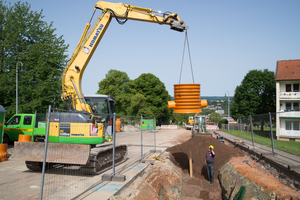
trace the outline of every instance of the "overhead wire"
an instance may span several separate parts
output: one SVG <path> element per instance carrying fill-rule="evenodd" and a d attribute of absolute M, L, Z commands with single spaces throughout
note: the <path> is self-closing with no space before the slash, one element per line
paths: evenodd
<path fill-rule="evenodd" d="M 191 54 L 190 51 L 188 38 L 187 31 L 186 29 L 185 33 L 185 37 L 183 51 L 182 60 L 180 73 L 179 82 L 179 96 L 181 96 L 180 93 L 180 84 L 182 73 L 184 59 L 185 49 L 186 44 L 187 44 L 189 56 L 190 63 L 191 69 L 191 71 L 193 83 L 194 85 L 194 78 L 192 64 Z"/>

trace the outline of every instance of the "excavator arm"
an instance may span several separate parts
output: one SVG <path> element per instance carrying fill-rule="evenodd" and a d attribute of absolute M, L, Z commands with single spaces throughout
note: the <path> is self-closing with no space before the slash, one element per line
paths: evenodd
<path fill-rule="evenodd" d="M 81 82 L 84 71 L 110 23 L 112 18 L 116 18 L 119 24 L 124 24 L 128 20 L 132 20 L 163 24 L 170 25 L 171 29 L 182 32 L 186 29 L 185 23 L 178 17 L 177 13 L 166 13 L 156 12 L 151 9 L 134 6 L 120 3 L 113 3 L 102 1 L 100 1 L 95 4 L 95 8 L 92 17 L 97 9 L 103 10 L 92 27 L 90 27 L 91 18 L 90 22 L 86 24 L 84 31 L 76 48 L 72 54 L 71 58 L 64 71 L 62 78 L 62 94 L 61 99 L 69 101 L 72 105 L 73 109 L 80 111 L 87 111 L 92 113 L 90 106 L 85 101 L 82 91 Z"/>

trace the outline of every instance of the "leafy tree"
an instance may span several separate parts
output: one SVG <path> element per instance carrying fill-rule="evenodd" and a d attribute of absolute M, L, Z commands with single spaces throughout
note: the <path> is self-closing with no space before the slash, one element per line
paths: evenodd
<path fill-rule="evenodd" d="M 115 96 L 116 106 L 116 113 L 126 115 L 128 109 L 127 109 L 130 105 L 132 94 L 132 89 L 131 89 L 129 84 L 131 81 L 126 73 L 127 72 L 123 72 L 116 70 L 111 69 L 105 76 L 105 79 L 104 79 L 98 83 L 99 85 L 99 89 L 96 94 L 104 94 L 108 95 Z"/>
<path fill-rule="evenodd" d="M 194 114 L 186 113 L 173 113 L 172 118 L 173 116 L 173 120 L 171 121 L 176 122 L 183 122 L 187 123 L 188 121 L 189 116 L 194 116 Z"/>
<path fill-rule="evenodd" d="M 215 123 L 216 124 L 217 124 L 221 121 L 222 117 L 219 113 L 214 112 L 209 115 L 209 120 Z"/>
<path fill-rule="evenodd" d="M 128 109 L 127 113 L 130 115 L 136 115 L 141 116 L 154 117 L 154 116 L 152 112 L 148 106 L 147 108 L 146 101 L 146 97 L 143 95 L 139 93 L 133 96 L 132 95 L 130 107 Z"/>
<path fill-rule="evenodd" d="M 228 124 L 228 120 L 226 119 L 221 119 L 218 124 L 218 127 L 221 128 L 222 128 L 222 124 Z"/>
<path fill-rule="evenodd" d="M 35 110 L 39 112 L 45 112 L 48 106 L 55 103 L 59 107 L 62 102 L 60 99 L 60 82 L 67 56 L 64 54 L 67 48 L 61 36 L 57 38 L 51 23 L 49 25 L 41 19 L 43 19 L 42 10 L 39 12 L 30 11 L 30 4 L 18 2 L 11 6 L 4 5 L 2 0 L 0 2 L 0 80 L 0 102 L 5 108 L 9 117 L 15 113 L 16 97 L 16 66 L 18 61 L 22 62 L 25 73 L 19 75 L 18 86 L 19 112 L 28 113 L 33 113 Z M 20 71 L 21 64 L 17 64 Z"/>
<path fill-rule="evenodd" d="M 236 119 L 241 116 L 245 116 L 261 114 L 265 114 L 269 112 L 276 112 L 276 87 L 275 76 L 274 72 L 266 70 L 252 70 L 247 73 L 242 82 L 241 85 L 236 87 L 232 105 L 230 109 L 231 115 Z M 263 127 L 263 121 L 262 124 L 262 129 Z"/>
<path fill-rule="evenodd" d="M 209 109 L 201 108 L 202 109 L 202 113 L 199 114 L 204 115 L 208 115 L 216 111 L 214 110 Z"/>
<path fill-rule="evenodd" d="M 154 75 L 150 73 L 146 73 L 148 74 L 141 74 L 137 79 L 133 80 L 131 84 L 135 94 L 139 94 L 137 93 L 143 94 L 146 99 L 145 104 L 146 102 L 146 105 L 151 111 L 154 115 L 157 120 L 158 124 L 159 124 L 163 123 L 168 124 L 172 114 L 172 111 L 167 108 L 167 101 L 171 100 L 171 96 L 168 93 L 163 82 L 162 82 Z"/>

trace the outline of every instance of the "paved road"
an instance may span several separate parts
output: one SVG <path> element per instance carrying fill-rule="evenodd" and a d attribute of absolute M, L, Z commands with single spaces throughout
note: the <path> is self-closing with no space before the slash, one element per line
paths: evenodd
<path fill-rule="evenodd" d="M 126 181 L 122 182 L 106 181 L 102 181 L 102 175 L 105 174 L 112 174 L 112 170 L 107 171 L 99 175 L 91 176 L 87 176 L 75 167 L 73 166 L 63 166 L 62 168 L 52 169 L 47 171 L 45 177 L 45 183 L 43 193 L 43 199 L 71 199 L 89 189 L 87 192 L 82 195 L 80 199 L 107 199 L 112 196 L 146 168 L 150 164 L 138 162 L 140 161 L 143 151 L 144 156 L 149 157 L 155 155 L 159 155 L 159 153 L 148 154 L 150 150 L 154 150 L 154 133 L 149 131 L 143 131 L 142 137 L 140 131 L 135 132 L 121 132 L 117 134 L 116 144 L 124 144 L 128 145 L 128 160 L 115 168 L 116 175 L 123 175 L 126 177 Z M 10 160 L 5 162 L 0 162 L 0 200 L 5 199 L 39 199 L 42 174 L 39 172 L 32 172 L 27 169 L 23 161 L 14 161 Z M 164 151 L 165 149 L 169 147 L 185 141 L 190 138 L 190 132 L 183 129 L 178 130 L 161 130 L 156 133 L 156 150 Z M 8 151 L 10 153 L 14 150 L 11 145 Z M 139 145 L 143 140 L 143 146 Z"/>

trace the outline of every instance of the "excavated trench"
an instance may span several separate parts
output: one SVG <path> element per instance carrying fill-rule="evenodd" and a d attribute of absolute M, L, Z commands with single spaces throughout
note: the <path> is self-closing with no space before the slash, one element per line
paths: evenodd
<path fill-rule="evenodd" d="M 215 170 L 214 176 L 216 180 L 218 177 L 218 173 L 222 166 L 228 162 L 231 157 L 237 157 L 244 156 L 244 152 L 238 148 L 234 148 L 223 143 L 212 137 L 206 136 L 197 136 L 197 133 L 196 136 L 192 138 L 183 144 L 168 148 L 167 151 L 171 152 L 175 160 L 184 171 L 188 170 L 189 174 L 189 155 L 192 154 L 193 168 L 193 173 L 194 177 L 201 179 L 208 179 L 206 171 L 206 167 L 204 166 L 205 158 L 209 146 L 212 145 L 214 146 L 214 150 L 216 154 L 215 157 Z"/>
<path fill-rule="evenodd" d="M 264 169 L 262 163 L 252 159 L 244 153 L 241 149 L 222 143 L 208 134 L 209 136 L 198 135 L 179 145 L 169 148 L 163 154 L 158 157 L 166 162 L 159 161 L 155 161 L 153 165 L 149 165 L 143 173 L 129 186 L 111 199 L 115 200 L 126 199 L 170 199 L 193 200 L 203 199 L 208 200 L 229 199 L 230 193 L 234 185 L 235 180 L 239 178 L 232 196 L 235 197 L 242 185 L 246 187 L 246 191 L 244 199 L 276 199 L 276 197 L 280 199 L 288 199 L 299 200 L 300 192 L 285 185 L 277 178 Z M 204 165 L 205 157 L 209 145 L 213 145 L 216 153 L 215 160 L 215 171 L 214 178 L 215 182 L 211 187 L 208 183 L 207 171 Z M 193 177 L 189 177 L 191 173 L 190 168 L 190 155 L 192 158 L 192 167 Z M 250 162 L 247 164 L 243 162 L 246 158 Z"/>
<path fill-rule="evenodd" d="M 232 197 L 237 194 L 241 186 L 245 186 L 246 190 L 244 199 L 275 199 L 276 197 L 280 199 L 290 199 L 299 200 L 300 193 L 297 189 L 293 189 L 283 183 L 268 171 L 263 168 L 265 168 L 262 163 L 249 157 L 240 149 L 220 142 L 216 138 L 201 135 L 196 136 L 184 143 L 167 149 L 172 154 L 171 159 L 172 162 L 183 170 L 182 188 L 181 195 L 181 200 L 194 199 L 204 199 L 208 200 L 213 199 L 229 199 L 230 193 L 234 185 L 235 181 L 238 177 L 238 181 L 234 189 Z M 214 145 L 215 157 L 215 173 L 214 175 L 215 183 L 211 188 L 208 184 L 207 170 L 204 164 L 206 152 L 207 152 L 210 145 Z M 192 161 L 193 178 L 188 177 L 190 173 L 189 156 L 192 155 Z M 247 160 L 248 164 L 243 161 Z"/>
<path fill-rule="evenodd" d="M 183 177 L 182 195 L 183 195 L 182 199 L 186 197 L 191 197 L 201 199 L 222 199 L 222 191 L 218 179 L 220 169 L 233 157 L 239 157 L 244 156 L 243 151 L 237 148 L 234 148 L 223 143 L 214 138 L 208 133 L 207 136 L 201 135 L 197 135 L 184 143 L 167 149 L 171 153 L 173 157 L 171 161 L 182 169 L 185 175 Z M 215 166 L 214 175 L 215 183 L 212 187 L 207 183 L 208 179 L 206 166 L 204 164 L 205 160 L 205 156 L 207 152 L 210 145 L 214 145 L 215 157 Z M 189 178 L 190 170 L 189 160 L 190 154 L 192 158 L 192 162 L 193 178 Z M 193 192 L 196 186 L 198 192 Z M 189 187 L 191 185 L 194 187 Z"/>

